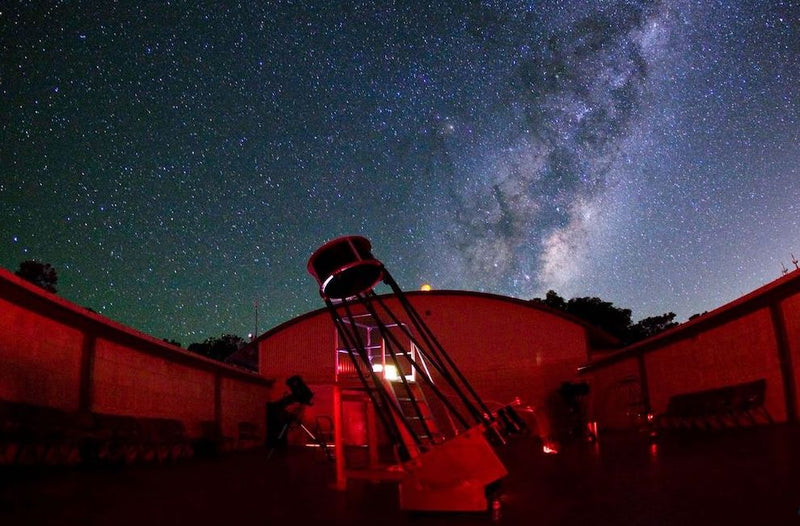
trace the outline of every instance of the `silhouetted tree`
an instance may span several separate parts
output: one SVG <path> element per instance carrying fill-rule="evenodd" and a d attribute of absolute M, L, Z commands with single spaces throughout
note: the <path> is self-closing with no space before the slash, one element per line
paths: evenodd
<path fill-rule="evenodd" d="M 544 299 L 534 298 L 532 302 L 543 304 L 568 313 L 604 330 L 627 344 L 649 337 L 677 325 L 674 319 L 676 315 L 672 312 L 657 316 L 645 318 L 633 325 L 631 317 L 632 313 L 631 309 L 620 308 L 597 297 L 581 297 L 573 298 L 567 301 L 553 290 L 549 290 Z"/>
<path fill-rule="evenodd" d="M 544 300 L 537 298 L 531 301 L 542 303 L 550 307 L 565 311 L 567 310 L 567 304 L 566 300 L 559 295 L 553 290 L 549 290 L 546 294 Z"/>
<path fill-rule="evenodd" d="M 674 320 L 677 314 L 670 312 L 661 315 L 645 318 L 630 327 L 629 331 L 628 342 L 638 341 L 652 336 L 678 325 Z"/>
<path fill-rule="evenodd" d="M 596 297 L 580 297 L 571 299 L 567 302 L 566 311 L 569 313 L 605 330 L 607 332 L 623 341 L 628 340 L 629 330 L 632 322 L 631 317 L 632 311 L 629 309 L 623 309 L 615 307 L 613 303 L 604 301 Z"/>
<path fill-rule="evenodd" d="M 170 344 L 180 347 L 182 346 L 181 343 L 173 339 L 163 338 L 163 341 Z"/>
<path fill-rule="evenodd" d="M 201 343 L 197 342 L 189 344 L 187 348 L 188 351 L 208 357 L 211 352 L 211 345 L 205 342 L 209 341 L 207 340 Z"/>
<path fill-rule="evenodd" d="M 56 286 L 58 279 L 56 270 L 48 263 L 44 263 L 34 260 L 28 260 L 20 263 L 19 269 L 14 273 L 18 276 L 50 292 L 54 293 L 58 292 Z"/>
<path fill-rule="evenodd" d="M 228 334 L 224 334 L 219 337 L 211 337 L 200 343 L 193 343 L 188 346 L 188 350 L 215 360 L 222 361 L 246 343 L 244 339 L 236 335 Z"/>

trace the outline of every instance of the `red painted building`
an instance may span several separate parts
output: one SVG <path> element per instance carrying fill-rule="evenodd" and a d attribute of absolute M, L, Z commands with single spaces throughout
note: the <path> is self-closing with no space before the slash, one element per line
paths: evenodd
<path fill-rule="evenodd" d="M 180 419 L 190 436 L 198 436 L 202 422 L 215 422 L 226 436 L 237 437 L 239 422 L 253 422 L 264 436 L 264 406 L 271 396 L 272 381 L 258 375 L 205 358 L 120 324 L 33 285 L 0 268 L 0 401 L 50 407 L 69 412 L 79 411 L 136 417 Z"/>
<path fill-rule="evenodd" d="M 463 374 L 492 410 L 518 400 L 528 419 L 542 427 L 548 425 L 541 417 L 549 399 L 564 382 L 575 381 L 577 367 L 587 361 L 592 349 L 605 348 L 614 343 L 609 336 L 568 315 L 539 304 L 496 295 L 461 291 L 428 291 L 405 293 L 409 300 Z M 333 414 L 332 395 L 335 378 L 336 350 L 337 345 L 334 325 L 326 309 L 320 309 L 289 321 L 260 336 L 255 343 L 259 352 L 259 371 L 280 383 L 290 376 L 301 375 L 315 393 L 314 404 L 305 411 L 304 421 L 312 425 L 317 417 L 326 417 Z M 402 313 L 395 298 L 388 295 L 385 299 L 390 309 Z M 532 418 L 531 414 L 539 414 L 538 423 Z"/>
<path fill-rule="evenodd" d="M 547 414 L 548 402 L 564 381 L 588 381 L 591 418 L 607 429 L 637 426 L 647 414 L 661 415 L 675 395 L 760 380 L 766 383 L 764 406 L 776 422 L 797 421 L 800 371 L 800 274 L 796 271 L 709 313 L 652 338 L 617 351 L 607 350 L 615 344 L 610 337 L 570 316 L 538 304 L 490 294 L 460 291 L 406 292 L 406 296 L 483 400 L 492 408 L 519 401 L 521 410 L 547 434 L 547 419 L 530 418 Z M 301 375 L 316 395 L 304 418 L 309 422 L 331 415 L 337 346 L 334 327 L 326 308 L 290 320 L 260 336 L 250 347 L 258 350 L 258 375 L 208 360 L 119 324 L 30 284 L 2 269 L 0 274 L 0 399 L 74 410 L 181 419 L 193 434 L 201 421 L 218 421 L 228 435 L 235 435 L 237 421 L 255 421 L 264 430 L 264 404 L 279 397 L 288 376 Z M 397 300 L 389 295 L 384 300 L 394 309 Z"/>
<path fill-rule="evenodd" d="M 765 381 L 764 406 L 775 422 L 797 422 L 799 397 L 797 385 L 800 378 L 800 271 L 794 271 L 730 303 L 665 332 L 611 354 L 597 355 L 579 370 L 592 387 L 592 411 L 594 418 L 605 428 L 628 428 L 640 425 L 647 413 L 656 417 L 667 412 L 671 398 L 684 394 L 718 389 L 747 383 Z"/>

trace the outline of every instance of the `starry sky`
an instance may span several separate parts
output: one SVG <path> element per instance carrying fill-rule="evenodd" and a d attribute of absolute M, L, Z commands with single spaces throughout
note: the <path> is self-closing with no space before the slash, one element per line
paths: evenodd
<path fill-rule="evenodd" d="M 26 258 L 49 262 L 59 271 L 59 295 L 136 329 L 186 344 L 224 333 L 248 336 L 323 305 L 305 263 L 317 247 L 339 235 L 364 234 L 404 291 L 429 283 L 436 289 L 476 290 L 530 299 L 553 289 L 564 297 L 595 296 L 633 310 L 634 319 L 674 311 L 679 319 L 720 306 L 780 276 L 800 246 L 800 2 L 746 0 L 429 2 L 192 2 L 11 1 L 0 9 L 0 266 L 13 271 Z"/>

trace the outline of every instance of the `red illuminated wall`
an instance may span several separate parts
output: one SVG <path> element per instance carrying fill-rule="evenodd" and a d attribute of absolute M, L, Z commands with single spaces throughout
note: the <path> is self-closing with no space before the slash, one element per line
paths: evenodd
<path fill-rule="evenodd" d="M 0 399 L 28 402 L 41 405 L 50 405 L 64 409 L 78 408 L 79 402 L 81 361 L 84 336 L 81 330 L 22 307 L 0 295 L 0 359 L 2 363 L 0 370 Z M 0 281 L 5 276 L 0 273 Z"/>
<path fill-rule="evenodd" d="M 217 420 L 227 436 L 236 436 L 239 421 L 255 422 L 264 433 L 264 408 L 271 395 L 272 382 L 263 377 L 203 358 L 116 323 L 25 282 L 7 271 L 0 269 L 0 399 L 55 407 L 66 410 L 89 410 L 94 412 L 149 417 L 173 418 L 182 420 L 190 434 L 197 435 L 200 421 Z"/>
<path fill-rule="evenodd" d="M 780 315 L 783 323 L 786 329 L 786 342 L 791 352 L 789 357 L 795 393 L 795 406 L 800 414 L 800 371 L 800 292 L 786 298 L 780 302 Z"/>
<path fill-rule="evenodd" d="M 544 307 L 514 299 L 486 294 L 451 291 L 408 292 L 409 299 L 461 371 L 488 405 L 496 407 L 510 403 L 516 397 L 539 412 L 544 407 L 546 398 L 564 382 L 576 379 L 576 368 L 588 359 L 587 328 L 579 322 Z M 320 310 L 293 320 L 268 332 L 259 339 L 260 370 L 282 384 L 289 375 L 300 374 L 315 391 L 328 392 L 323 387 L 334 382 L 334 328 L 327 311 Z M 330 403 L 321 401 L 307 411 L 314 415 L 333 413 Z M 392 311 L 402 317 L 403 313 L 394 299 L 388 298 L 387 303 Z M 324 394 L 324 400 L 329 401 L 331 396 Z M 281 389 L 276 384 L 276 397 Z"/>
<path fill-rule="evenodd" d="M 205 420 L 214 420 L 214 371 L 195 368 L 191 365 L 174 362 L 165 357 L 143 353 L 116 342 L 98 339 L 95 348 L 93 375 L 92 409 L 97 412 L 141 416 L 177 418 L 186 422 L 197 422 Z"/>
<path fill-rule="evenodd" d="M 604 429 L 622 429 L 635 427 L 641 423 L 642 415 L 646 412 L 643 404 L 640 372 L 637 358 L 633 357 L 619 362 L 613 366 L 596 371 L 588 379 L 590 383 L 589 412 L 592 420 L 599 420 Z"/>
<path fill-rule="evenodd" d="M 634 377 L 643 388 L 642 399 L 649 401 L 649 410 L 656 415 L 665 412 L 670 396 L 764 379 L 767 384 L 765 407 L 776 421 L 796 420 L 798 401 L 797 383 L 800 378 L 800 272 L 793 272 L 725 306 L 655 337 L 622 350 L 611 356 L 597 358 L 586 367 L 586 375 L 598 395 L 623 383 L 626 378 Z M 602 426 L 609 428 L 622 427 L 626 420 L 621 414 L 622 405 L 605 403 L 593 398 L 592 405 L 595 416 Z"/>
<path fill-rule="evenodd" d="M 654 413 L 660 413 L 664 411 L 672 394 L 702 390 L 742 383 L 762 378 L 767 380 L 766 406 L 775 419 L 784 420 L 786 416 L 781 391 L 781 376 L 774 336 L 768 309 L 761 309 L 734 319 L 721 326 L 710 328 L 691 337 L 679 340 L 658 351 L 644 355 L 648 376 L 651 403 Z"/>

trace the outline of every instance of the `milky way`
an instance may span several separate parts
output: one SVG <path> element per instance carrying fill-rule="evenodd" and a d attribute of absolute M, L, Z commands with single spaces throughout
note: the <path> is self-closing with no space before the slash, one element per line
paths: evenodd
<path fill-rule="evenodd" d="M 583 12 L 565 29 L 539 33 L 528 41 L 514 41 L 515 49 L 499 50 L 518 54 L 511 69 L 498 83 L 497 103 L 486 115 L 502 124 L 502 131 L 492 130 L 490 148 L 485 145 L 468 155 L 476 158 L 465 171 L 476 179 L 473 185 L 461 186 L 456 217 L 446 225 L 457 225 L 455 240 L 440 243 L 457 251 L 447 255 L 461 267 L 458 277 L 490 290 L 499 287 L 531 294 L 545 285 L 563 284 L 569 261 L 588 234 L 585 215 L 609 189 L 609 173 L 641 115 L 646 95 L 649 61 L 658 60 L 645 49 L 652 34 L 660 30 L 658 11 L 616 6 L 612 9 Z"/>
<path fill-rule="evenodd" d="M 189 343 L 228 331 L 245 336 L 322 305 L 305 267 L 308 256 L 325 241 L 344 234 L 364 234 L 403 288 L 415 289 L 425 281 L 437 288 L 479 290 L 528 299 L 554 288 L 565 297 L 595 295 L 633 310 L 635 319 L 674 310 L 680 319 L 725 303 L 779 276 L 800 248 L 797 197 L 800 193 L 800 7 L 797 2 L 676 2 L 477 2 L 448 7 L 413 4 L 261 2 L 231 8 L 203 2 L 132 5 L 81 2 L 13 3 L 0 11 L 2 135 L 0 139 L 0 265 L 13 271 L 23 259 L 47 260 L 59 270 L 61 296 L 154 335 Z"/>

